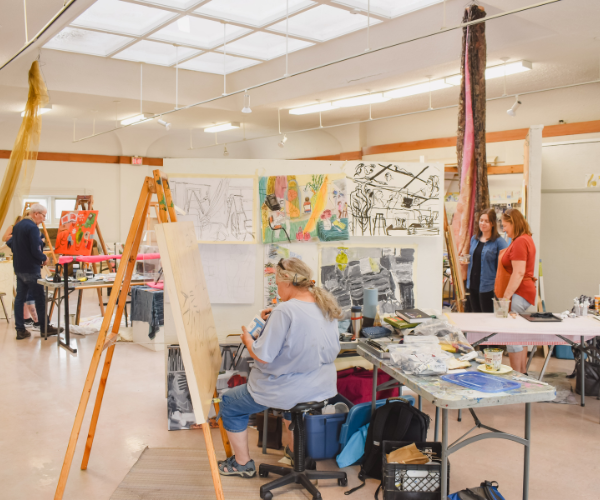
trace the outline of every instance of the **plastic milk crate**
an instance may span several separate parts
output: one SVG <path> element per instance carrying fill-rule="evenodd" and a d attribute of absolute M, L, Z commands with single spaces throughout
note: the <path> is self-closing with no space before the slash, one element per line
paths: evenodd
<path fill-rule="evenodd" d="M 411 444 L 411 442 L 404 442 L 384 441 L 382 447 L 383 457 L 382 461 L 383 471 L 382 475 L 383 481 L 383 500 L 441 500 L 441 463 L 437 462 L 433 464 L 413 465 L 393 463 L 387 463 L 386 455 L 395 450 Z M 430 450 L 434 453 L 434 457 L 441 458 L 441 442 L 416 442 L 416 446 L 420 451 Z M 448 464 L 448 487 L 450 484 L 450 468 Z"/>

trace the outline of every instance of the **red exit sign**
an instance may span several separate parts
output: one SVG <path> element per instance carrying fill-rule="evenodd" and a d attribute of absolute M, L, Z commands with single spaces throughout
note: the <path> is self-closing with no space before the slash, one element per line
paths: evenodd
<path fill-rule="evenodd" d="M 143 163 L 143 158 L 139 156 L 133 156 L 131 162 L 132 165 L 142 165 Z"/>

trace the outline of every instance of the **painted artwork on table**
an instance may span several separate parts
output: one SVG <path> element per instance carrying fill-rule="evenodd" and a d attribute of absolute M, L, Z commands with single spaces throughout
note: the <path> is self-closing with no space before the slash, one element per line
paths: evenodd
<path fill-rule="evenodd" d="M 394 236 L 417 235 L 440 235 L 443 213 L 440 202 L 440 170 L 435 166 L 422 163 L 406 163 L 402 164 L 382 163 L 360 163 L 345 166 L 345 170 L 350 178 L 349 210 L 351 215 L 351 236 Z"/>
<path fill-rule="evenodd" d="M 318 251 L 316 245 L 306 245 L 302 246 L 286 244 L 277 244 L 273 243 L 264 245 L 264 307 L 276 307 L 279 299 L 277 289 L 275 273 L 275 269 L 280 259 L 297 258 L 301 260 L 307 264 L 313 272 L 313 279 L 317 282 L 318 258 Z"/>
<path fill-rule="evenodd" d="M 415 308 L 416 258 L 417 250 L 415 246 L 392 247 L 346 246 L 328 246 L 320 248 L 320 285 L 332 293 L 344 311 L 349 311 L 352 305 L 363 305 L 363 288 L 378 288 L 378 312 L 394 314 L 397 309 Z"/>
<path fill-rule="evenodd" d="M 255 243 L 254 212 L 254 189 L 255 181 L 253 177 L 240 177 L 196 176 L 180 174 L 171 174 L 168 178 L 174 204 L 185 212 L 185 215 L 178 215 L 178 221 L 193 221 L 196 232 L 198 242 L 227 243 Z"/>
<path fill-rule="evenodd" d="M 263 243 L 322 241 L 338 241 L 347 240 L 349 236 L 346 179 L 344 174 L 323 174 L 319 175 L 296 175 L 263 177 L 259 178 L 259 191 L 262 228 L 262 239 Z"/>
<path fill-rule="evenodd" d="M 189 429 L 193 427 L 196 421 L 182 358 L 179 346 L 175 345 L 168 346 L 167 361 L 167 400 L 168 430 L 178 430 Z"/>
<path fill-rule="evenodd" d="M 78 210 L 80 211 L 62 211 L 56 239 L 55 249 L 55 253 L 61 255 L 90 256 L 92 251 L 94 237 L 97 223 L 98 211 Z"/>

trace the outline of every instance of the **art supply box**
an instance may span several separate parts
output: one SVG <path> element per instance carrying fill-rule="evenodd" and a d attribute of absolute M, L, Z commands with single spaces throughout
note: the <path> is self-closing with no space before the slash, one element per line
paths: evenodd
<path fill-rule="evenodd" d="M 304 418 L 307 437 L 307 456 L 317 460 L 333 458 L 339 453 L 340 449 L 339 439 L 342 425 L 346 422 L 347 417 L 350 413 L 335 413 L 337 414 L 317 415 L 305 414 Z M 329 400 L 328 404 L 334 405 L 339 402 L 343 402 L 347 405 L 351 412 L 354 405 L 346 398 L 339 394 Z"/>

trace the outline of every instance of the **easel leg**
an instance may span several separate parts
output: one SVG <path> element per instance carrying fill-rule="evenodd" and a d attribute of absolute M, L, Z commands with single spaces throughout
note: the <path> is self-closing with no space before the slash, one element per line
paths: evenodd
<path fill-rule="evenodd" d="M 53 291 L 53 296 L 50 307 L 50 311 L 48 315 L 50 321 L 52 320 L 52 316 L 54 311 L 54 309 L 56 302 L 58 293 L 58 289 L 56 287 Z"/>
<path fill-rule="evenodd" d="M 215 490 L 217 500 L 224 500 L 224 494 L 223 494 L 219 471 L 214 448 L 210 429 L 210 425 L 207 423 L 203 423 L 202 427 L 204 435 L 211 473 Z"/>
<path fill-rule="evenodd" d="M 79 325 L 81 313 L 82 299 L 83 291 L 84 290 L 80 289 L 78 295 L 77 307 L 76 312 L 76 316 L 75 325 Z"/>
<path fill-rule="evenodd" d="M 218 422 L 220 432 L 225 451 L 226 455 L 228 458 L 232 456 L 232 451 L 230 443 L 228 439 L 226 431 L 223 426 L 222 419 L 219 419 Z M 216 388 L 213 396 L 215 399 L 214 406 L 216 414 L 218 415 L 220 411 L 220 406 L 218 402 L 216 402 L 218 395 Z"/>

